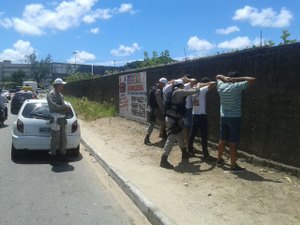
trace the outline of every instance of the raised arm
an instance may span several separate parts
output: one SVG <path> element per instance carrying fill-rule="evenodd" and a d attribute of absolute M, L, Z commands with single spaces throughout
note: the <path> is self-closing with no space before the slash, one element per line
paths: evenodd
<path fill-rule="evenodd" d="M 247 81 L 249 85 L 253 85 L 256 79 L 257 78 L 251 77 L 233 77 L 229 79 L 229 82 L 238 82 Z"/>
<path fill-rule="evenodd" d="M 254 83 L 256 79 L 257 78 L 251 77 L 229 77 L 222 75 L 217 75 L 216 78 L 218 80 L 220 80 L 224 82 L 238 82 L 247 81 L 249 85 L 255 84 Z"/>
<path fill-rule="evenodd" d="M 203 87 L 208 86 L 209 89 L 213 88 L 216 84 L 216 82 L 214 81 L 209 81 L 211 82 L 201 83 L 197 83 L 197 86 L 199 89 Z"/>

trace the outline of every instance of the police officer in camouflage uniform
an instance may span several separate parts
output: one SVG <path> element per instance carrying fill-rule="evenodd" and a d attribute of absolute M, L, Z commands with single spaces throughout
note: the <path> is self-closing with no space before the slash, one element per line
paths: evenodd
<path fill-rule="evenodd" d="M 186 145 L 184 141 L 183 126 L 183 117 L 185 110 L 185 101 L 186 97 L 195 93 L 199 91 L 201 87 L 209 85 L 211 83 L 198 83 L 193 87 L 189 89 L 184 89 L 184 84 L 182 78 L 174 81 L 174 90 L 172 94 L 171 108 L 167 109 L 166 114 L 166 121 L 168 136 L 166 143 L 164 147 L 164 151 L 161 157 L 160 166 L 167 169 L 173 169 L 173 165 L 168 162 L 168 157 L 176 140 L 182 152 L 182 159 L 186 159 L 192 156 L 186 149 Z"/>
<path fill-rule="evenodd" d="M 59 153 L 63 156 L 65 156 L 66 152 L 66 146 L 67 142 L 66 135 L 66 126 L 67 122 L 66 118 L 66 114 L 70 109 L 70 108 L 65 102 L 62 93 L 64 86 L 66 83 L 61 78 L 57 78 L 54 82 L 53 84 L 53 88 L 49 93 L 47 96 L 47 100 L 49 107 L 50 113 L 51 135 L 51 143 L 50 150 L 49 154 L 55 157 L 57 148 L 59 149 Z"/>
<path fill-rule="evenodd" d="M 150 138 L 151 135 L 154 129 L 156 121 L 158 121 L 160 125 L 160 137 L 163 138 L 167 138 L 166 129 L 164 114 L 164 103 L 162 90 L 163 88 L 168 82 L 166 78 L 160 78 L 158 83 L 151 87 L 154 91 L 155 103 L 152 107 L 150 101 L 149 104 L 149 112 L 148 116 L 149 124 L 144 141 L 144 144 L 149 145 L 151 145 Z"/>

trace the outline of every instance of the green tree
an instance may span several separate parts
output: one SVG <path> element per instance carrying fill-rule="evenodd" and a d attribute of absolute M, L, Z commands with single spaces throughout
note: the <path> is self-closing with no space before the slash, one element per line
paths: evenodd
<path fill-rule="evenodd" d="M 170 56 L 170 54 L 168 50 L 165 50 L 161 52 L 160 55 L 155 51 L 152 52 L 152 57 L 150 58 L 148 53 L 146 50 L 144 53 L 144 60 L 142 61 L 136 61 L 128 63 L 123 67 L 126 69 L 135 69 L 153 66 L 156 66 L 173 62 L 176 62 Z"/>
<path fill-rule="evenodd" d="M 51 71 L 52 57 L 49 53 L 46 58 L 39 61 L 37 60 L 37 56 L 35 52 L 25 57 L 28 64 L 30 64 L 31 72 L 31 78 L 35 80 L 39 85 Z"/>
<path fill-rule="evenodd" d="M 280 43 L 280 45 L 284 44 L 288 44 L 295 43 L 298 41 L 295 39 L 290 40 L 288 39 L 290 36 L 291 35 L 287 29 L 283 29 L 285 30 L 282 30 L 282 35 L 280 36 L 283 41 L 283 42 Z"/>
<path fill-rule="evenodd" d="M 99 75 L 93 75 L 90 73 L 84 73 L 76 72 L 71 74 L 64 78 L 68 82 L 72 82 L 76 81 L 85 80 L 91 79 L 98 78 L 101 76 Z M 114 72 L 112 71 L 111 71 L 112 73 Z M 105 74 L 108 75 L 110 74 Z"/>
<path fill-rule="evenodd" d="M 161 64 L 165 64 L 174 62 L 177 60 L 175 60 L 170 57 L 170 54 L 168 50 L 165 50 L 161 52 L 159 59 L 159 63 Z"/>
<path fill-rule="evenodd" d="M 26 74 L 24 71 L 19 69 L 19 70 L 12 73 L 11 77 L 11 81 L 14 82 L 15 85 L 20 86 L 21 86 L 24 78 L 25 78 Z"/>
<path fill-rule="evenodd" d="M 124 67 L 125 70 L 129 70 L 134 69 L 142 68 L 143 61 L 132 61 L 134 62 L 127 63 Z"/>
<path fill-rule="evenodd" d="M 271 46 L 271 47 L 275 45 L 275 42 L 271 40 L 268 40 L 263 43 L 267 46 Z"/>

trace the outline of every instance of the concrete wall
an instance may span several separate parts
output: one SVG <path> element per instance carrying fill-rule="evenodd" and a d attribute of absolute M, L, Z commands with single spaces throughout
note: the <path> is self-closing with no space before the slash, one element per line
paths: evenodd
<path fill-rule="evenodd" d="M 238 52 L 193 60 L 153 68 L 143 69 L 147 71 L 147 80 L 148 88 L 161 77 L 165 77 L 169 79 L 177 78 L 187 73 L 198 79 L 204 76 L 214 79 L 217 74 L 227 74 L 229 71 L 236 70 L 243 75 L 255 76 L 257 80 L 254 86 L 247 89 L 243 96 L 243 112 L 241 141 L 239 148 L 244 151 L 257 156 L 300 168 L 300 53 L 300 43 L 295 44 L 247 50 Z M 118 76 L 129 73 L 125 72 L 89 81 L 84 81 L 68 84 L 66 88 L 67 93 L 79 97 L 85 96 L 100 102 L 110 102 L 118 106 Z M 219 97 L 216 90 L 212 90 L 207 96 L 207 105 L 209 124 L 209 139 L 214 142 L 217 142 L 219 137 Z"/>

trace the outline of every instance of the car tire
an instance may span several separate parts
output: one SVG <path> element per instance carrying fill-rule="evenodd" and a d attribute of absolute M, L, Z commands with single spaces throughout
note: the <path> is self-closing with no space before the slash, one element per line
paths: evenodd
<path fill-rule="evenodd" d="M 11 147 L 11 158 L 12 160 L 16 159 L 20 156 L 20 152 L 14 148 L 13 144 Z"/>

